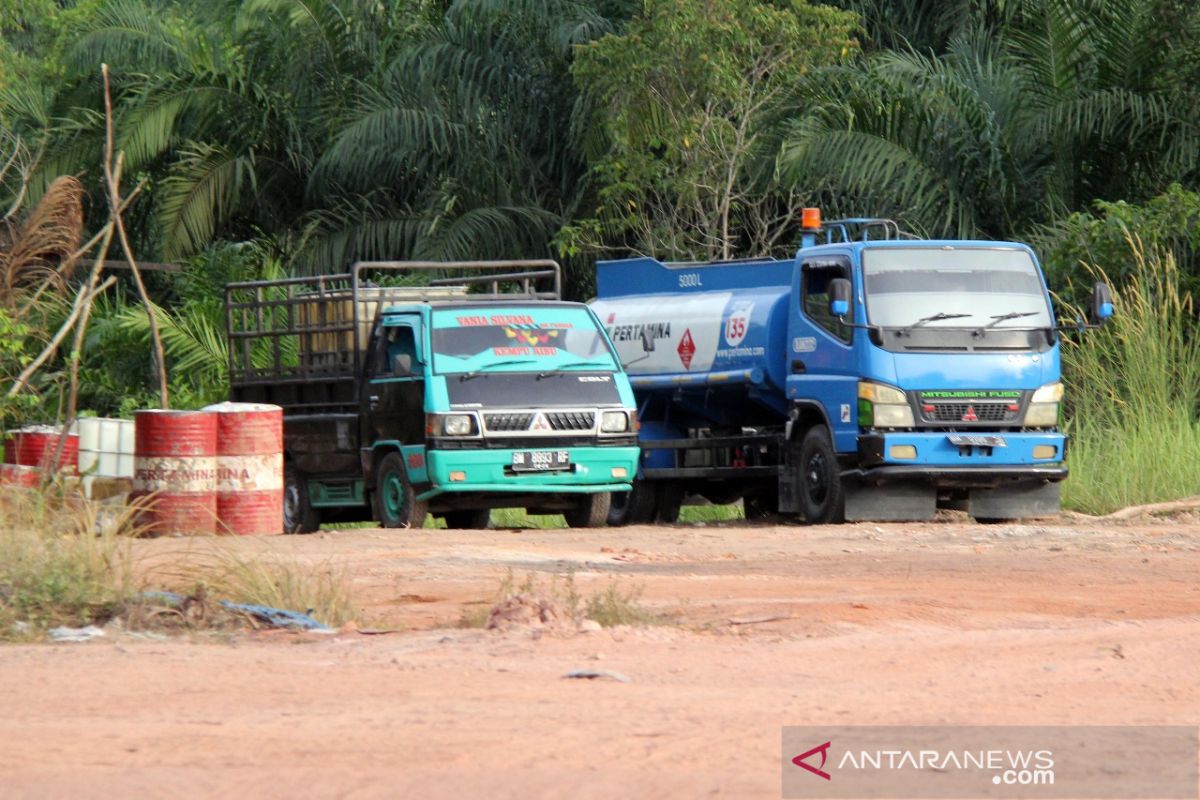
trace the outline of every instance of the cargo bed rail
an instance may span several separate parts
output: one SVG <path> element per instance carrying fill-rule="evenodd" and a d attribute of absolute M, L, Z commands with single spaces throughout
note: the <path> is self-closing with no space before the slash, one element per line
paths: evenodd
<path fill-rule="evenodd" d="M 386 304 L 437 301 L 474 302 L 561 299 L 561 267 L 552 260 L 507 260 L 499 261 L 394 261 L 354 262 L 346 274 L 228 283 L 225 297 L 230 387 L 278 386 L 316 381 L 328 383 L 353 382 L 361 371 L 364 350 L 379 309 Z M 350 400 L 340 392 L 334 402 Z"/>

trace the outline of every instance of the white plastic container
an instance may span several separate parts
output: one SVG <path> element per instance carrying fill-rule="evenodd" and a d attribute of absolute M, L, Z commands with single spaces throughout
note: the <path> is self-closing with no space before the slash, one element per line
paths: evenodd
<path fill-rule="evenodd" d="M 135 429 L 133 420 L 87 417 L 78 419 L 77 424 L 80 440 L 79 471 L 84 477 L 83 484 L 88 497 L 94 478 L 134 478 Z"/>

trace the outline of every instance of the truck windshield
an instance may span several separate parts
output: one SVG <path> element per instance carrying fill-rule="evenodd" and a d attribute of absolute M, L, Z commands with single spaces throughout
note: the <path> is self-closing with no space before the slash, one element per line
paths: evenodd
<path fill-rule="evenodd" d="M 608 371 L 617 369 L 616 361 L 594 320 L 585 308 L 556 306 L 514 309 L 509 307 L 436 309 L 432 316 L 432 346 L 435 372 L 446 374 L 530 371 L 540 373 L 561 369 L 592 369 Z"/>
<path fill-rule="evenodd" d="M 989 329 L 1050 327 L 1052 322 L 1042 283 L 1034 262 L 1026 250 L 1012 248 L 868 248 L 862 253 L 868 317 L 870 323 L 884 327 L 910 328 L 914 326 Z"/>

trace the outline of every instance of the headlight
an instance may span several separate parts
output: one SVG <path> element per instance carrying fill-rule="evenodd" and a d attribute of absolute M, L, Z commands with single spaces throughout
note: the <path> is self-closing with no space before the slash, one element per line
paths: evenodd
<path fill-rule="evenodd" d="M 1024 425 L 1030 427 L 1053 427 L 1058 424 L 1059 404 L 1065 392 L 1061 381 L 1038 388 L 1033 395 L 1025 416 Z"/>
<path fill-rule="evenodd" d="M 605 433 L 621 433 L 629 430 L 629 424 L 627 412 L 622 411 L 604 411 L 601 416 L 601 431 Z"/>
<path fill-rule="evenodd" d="M 1031 403 L 1056 403 L 1062 400 L 1064 393 L 1064 388 L 1062 382 L 1056 382 L 1042 387 L 1035 391 L 1031 399 Z"/>
<path fill-rule="evenodd" d="M 907 405 L 907 399 L 902 391 L 889 386 L 868 382 L 859 382 L 858 387 L 858 397 L 879 404 L 900 404 Z"/>
<path fill-rule="evenodd" d="M 858 383 L 858 395 L 859 425 L 866 427 L 915 427 L 913 412 L 904 393 L 892 387 L 866 381 Z"/>
<path fill-rule="evenodd" d="M 452 414 L 443 416 L 443 431 L 445 435 L 452 436 L 466 436 L 471 435 L 474 431 L 474 423 L 472 415 L 462 414 Z"/>

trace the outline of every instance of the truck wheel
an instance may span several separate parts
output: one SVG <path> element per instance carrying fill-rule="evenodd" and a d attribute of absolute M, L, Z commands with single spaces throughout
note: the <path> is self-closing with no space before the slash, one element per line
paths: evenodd
<path fill-rule="evenodd" d="M 374 497 L 376 516 L 383 528 L 419 528 L 423 526 L 427 511 L 427 504 L 417 500 L 402 459 L 399 453 L 392 452 L 383 458 L 377 471 L 375 497 Z"/>
<path fill-rule="evenodd" d="M 748 521 L 770 521 L 776 519 L 778 512 L 778 489 L 759 489 L 748 492 L 743 498 L 744 517 Z"/>
<path fill-rule="evenodd" d="M 303 534 L 318 531 L 320 524 L 320 513 L 310 505 L 306 482 L 298 471 L 290 464 L 285 466 L 284 476 L 283 515 L 284 532 L 288 534 Z"/>
<path fill-rule="evenodd" d="M 657 498 L 657 506 L 654 516 L 654 521 L 661 524 L 675 524 L 678 520 L 684 495 L 682 483 L 675 481 L 661 481 L 656 492 Z"/>
<path fill-rule="evenodd" d="M 593 528 L 605 526 L 609 515 L 611 499 L 611 493 L 595 493 L 584 495 L 578 505 L 574 508 L 566 511 L 564 515 L 567 525 L 572 528 Z"/>
<path fill-rule="evenodd" d="M 631 524 L 642 524 L 652 521 L 655 512 L 656 496 L 655 485 L 636 479 L 632 483 L 632 490 L 628 492 L 616 492 L 610 494 L 610 508 L 607 522 L 608 526 L 621 526 Z"/>
<path fill-rule="evenodd" d="M 481 509 L 477 510 L 464 510 L 448 511 L 443 515 L 448 529 L 481 530 L 489 528 L 491 513 L 490 509 Z"/>
<path fill-rule="evenodd" d="M 799 477 L 797 496 L 805 524 L 841 523 L 844 519 L 844 496 L 840 476 L 840 471 L 828 428 L 822 424 L 808 430 L 801 442 L 798 455 Z"/>

